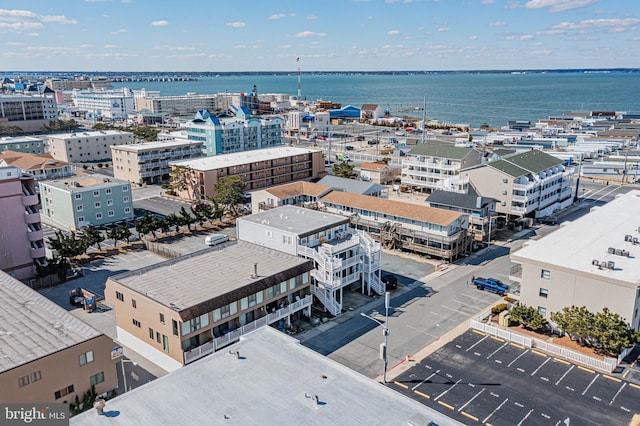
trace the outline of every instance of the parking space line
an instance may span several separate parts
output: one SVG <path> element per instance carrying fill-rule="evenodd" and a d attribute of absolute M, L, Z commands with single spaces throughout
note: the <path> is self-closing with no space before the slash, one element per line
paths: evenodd
<path fill-rule="evenodd" d="M 419 391 L 414 391 L 414 393 L 427 399 L 430 399 L 430 396 Z"/>
<path fill-rule="evenodd" d="M 555 384 L 556 385 L 558 385 L 565 377 L 575 366 L 576 365 L 571 365 L 571 366 L 558 380 Z"/>
<path fill-rule="evenodd" d="M 482 422 L 482 423 L 486 423 L 490 417 L 494 415 L 502 406 L 504 406 L 509 399 L 510 398 L 506 398 L 503 402 L 486 417 Z"/>
<path fill-rule="evenodd" d="M 558 358 L 554 358 L 554 361 L 562 363 L 567 365 L 571 365 L 570 364 L 569 362 Z"/>
<path fill-rule="evenodd" d="M 427 332 L 416 327 L 409 325 L 406 326 L 411 329 L 412 329 L 421 333 L 437 339 L 439 336 L 434 335 Z"/>
<path fill-rule="evenodd" d="M 627 382 L 623 383 L 610 402 L 609 405 L 613 405 L 612 404 L 620 393 L 623 390 L 627 383 L 625 383 Z"/>
<path fill-rule="evenodd" d="M 595 373 L 595 371 L 587 368 L 586 367 L 578 366 L 578 369 L 580 369 L 587 372 L 594 373 Z"/>
<path fill-rule="evenodd" d="M 530 351 L 535 354 L 540 356 L 547 357 L 547 353 L 546 355 L 545 353 L 534 350 Z"/>
<path fill-rule="evenodd" d="M 394 385 L 395 383 L 396 385 L 401 387 L 405 389 L 408 389 L 409 388 L 408 385 L 406 385 L 402 383 L 396 382 L 398 381 L 394 381 Z"/>
<path fill-rule="evenodd" d="M 477 334 L 485 336 L 486 334 L 486 333 L 473 329 L 471 331 Z"/>
<path fill-rule="evenodd" d="M 582 395 L 585 395 L 588 390 L 591 386 L 597 379 L 600 375 L 601 374 L 597 374 L 589 384 L 584 390 L 582 393 Z"/>
<path fill-rule="evenodd" d="M 534 370 L 531 374 L 531 376 L 534 376 L 545 364 L 551 360 L 551 358 L 547 357 L 544 362 Z"/>
<path fill-rule="evenodd" d="M 530 415 L 534 410 L 535 409 L 531 409 L 525 416 L 517 425 L 517 426 L 521 426 L 523 423 Z"/>
<path fill-rule="evenodd" d="M 617 378 L 607 375 L 602 375 L 602 377 L 607 379 L 610 380 L 618 382 L 621 382 L 621 380 Z"/>
<path fill-rule="evenodd" d="M 441 401 L 438 401 L 438 403 L 452 410 L 454 410 L 454 407 L 448 404 Z"/>
<path fill-rule="evenodd" d="M 509 344 L 509 342 L 505 342 L 505 343 L 493 352 L 486 358 L 489 359 L 495 354 L 507 345 Z"/>
<path fill-rule="evenodd" d="M 504 342 L 504 339 L 499 338 L 494 336 L 491 336 L 491 339 L 502 342 Z"/>
<path fill-rule="evenodd" d="M 468 418 L 473 420 L 477 422 L 479 419 L 476 417 L 472 415 L 465 412 L 462 412 L 460 413 Z"/>
<path fill-rule="evenodd" d="M 461 310 L 455 309 L 445 305 L 441 305 L 442 308 L 448 309 L 457 313 L 461 314 L 465 314 L 466 313 L 459 311 Z"/>
<path fill-rule="evenodd" d="M 518 348 L 523 349 L 525 349 L 525 346 L 521 345 L 511 342 L 510 341 L 510 345 L 511 345 Z"/>
<path fill-rule="evenodd" d="M 481 390 L 468 401 L 458 409 L 459 413 L 461 411 L 476 398 L 485 391 L 486 388 L 484 388 Z"/>
<path fill-rule="evenodd" d="M 437 370 L 426 378 L 421 382 L 410 389 L 415 391 L 419 386 L 423 384 L 429 380 L 438 373 L 439 373 L 440 370 Z"/>
<path fill-rule="evenodd" d="M 639 389 L 640 389 L 640 385 L 635 384 L 633 383 L 628 384 L 632 387 Z"/>
<path fill-rule="evenodd" d="M 510 363 L 506 366 L 511 367 L 511 365 L 517 361 L 517 360 L 528 352 L 530 351 L 528 350 L 527 350 L 521 354 L 517 357 Z"/>
<path fill-rule="evenodd" d="M 434 399 L 434 401 L 437 401 L 443 396 L 458 385 L 462 380 L 463 379 L 459 379 L 457 382 L 448 389 L 443 392 Z"/>
<path fill-rule="evenodd" d="M 466 348 L 467 353 L 469 351 L 477 345 L 479 344 L 487 338 L 489 337 L 489 335 L 485 335 L 484 337 L 477 342 L 472 345 L 467 349 Z"/>
<path fill-rule="evenodd" d="M 465 296 L 475 300 L 479 301 L 483 303 L 486 303 L 486 300 L 481 298 L 477 297 L 464 293 L 459 293 L 463 296 Z"/>
<path fill-rule="evenodd" d="M 623 378 L 626 378 L 630 371 L 628 368 L 623 374 Z"/>

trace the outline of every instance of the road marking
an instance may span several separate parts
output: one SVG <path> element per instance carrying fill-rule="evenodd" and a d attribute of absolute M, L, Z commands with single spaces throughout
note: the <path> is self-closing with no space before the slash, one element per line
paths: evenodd
<path fill-rule="evenodd" d="M 478 420 L 478 418 L 472 415 L 465 412 L 461 412 L 461 414 L 477 422 Z"/>
<path fill-rule="evenodd" d="M 512 367 L 510 366 L 514 363 L 521 357 L 529 351 L 530 350 L 527 350 L 521 354 L 517 357 L 510 363 L 509 362 L 508 367 Z"/>
<path fill-rule="evenodd" d="M 486 417 L 482 422 L 482 423 L 486 423 L 490 417 L 494 414 L 507 402 L 509 398 L 506 398 L 503 402 Z"/>
<path fill-rule="evenodd" d="M 462 307 L 470 307 L 466 305 L 468 304 L 467 303 L 454 299 L 448 299 L 450 300 L 460 304 L 462 309 Z"/>
<path fill-rule="evenodd" d="M 437 339 L 439 336 L 434 335 L 427 332 L 416 327 L 409 325 L 407 325 L 407 328 L 409 328 L 424 334 Z"/>
<path fill-rule="evenodd" d="M 601 402 L 602 400 L 601 398 L 594 396 L 592 396 L 593 399 L 598 401 Z"/>
<path fill-rule="evenodd" d="M 602 375 L 602 377 L 603 377 L 610 380 L 618 382 L 623 382 L 619 379 L 611 376 L 606 375 Z"/>
<path fill-rule="evenodd" d="M 560 378 L 555 384 L 556 385 L 558 385 L 564 378 L 575 366 L 576 365 L 571 365 L 571 366 Z"/>
<path fill-rule="evenodd" d="M 524 405 L 520 403 L 516 402 L 514 404 L 519 407 L 522 408 L 524 407 Z"/>
<path fill-rule="evenodd" d="M 476 297 L 475 296 L 464 293 L 459 293 L 462 295 L 475 300 L 482 302 L 482 303 L 486 303 L 486 300 L 482 298 Z"/>
<path fill-rule="evenodd" d="M 567 361 L 561 359 L 555 358 L 554 359 L 555 362 L 559 362 L 567 365 L 569 365 L 571 364 Z"/>
<path fill-rule="evenodd" d="M 525 349 L 525 346 L 514 343 L 511 342 L 510 345 L 514 346 L 521 349 Z"/>
<path fill-rule="evenodd" d="M 578 368 L 584 371 L 592 373 L 595 373 L 595 371 L 581 366 L 578 366 Z"/>
<path fill-rule="evenodd" d="M 474 329 L 472 329 L 472 332 L 485 336 L 487 334 Z"/>
<path fill-rule="evenodd" d="M 491 339 L 502 342 L 504 342 L 504 339 L 499 338 L 494 336 L 491 336 Z"/>
<path fill-rule="evenodd" d="M 623 378 L 626 378 L 627 374 L 628 375 L 630 371 L 628 368 L 623 374 Z"/>
<path fill-rule="evenodd" d="M 443 392 L 434 399 L 434 401 L 437 401 L 443 396 L 458 385 L 462 380 L 463 379 L 459 379 L 457 382 L 448 389 Z"/>
<path fill-rule="evenodd" d="M 540 379 L 544 381 L 549 382 L 549 379 L 545 377 L 540 377 Z"/>
<path fill-rule="evenodd" d="M 530 415 L 534 410 L 535 409 L 531 409 L 525 416 L 517 425 L 517 426 L 521 426 L 523 423 Z"/>
<path fill-rule="evenodd" d="M 565 388 L 573 392 L 574 390 L 575 392 L 575 389 L 567 386 L 565 386 Z"/>
<path fill-rule="evenodd" d="M 489 335 L 485 335 L 484 337 L 472 345 L 467 349 L 466 348 L 467 353 L 469 351 L 477 345 L 479 344 L 487 338 L 489 337 Z"/>
<path fill-rule="evenodd" d="M 499 351 L 507 345 L 510 343 L 508 342 L 505 343 L 493 352 L 486 358 L 489 359 L 493 356 L 493 355 Z M 504 341 L 500 339 L 499 339 L 497 340 Z"/>
<path fill-rule="evenodd" d="M 452 308 L 445 305 L 441 305 L 442 308 L 448 309 L 455 312 L 461 314 L 466 315 L 468 315 L 463 312 L 462 312 L 457 309 Z"/>
<path fill-rule="evenodd" d="M 408 389 L 409 388 L 408 385 L 406 385 L 402 383 L 395 381 L 394 380 L 394 384 L 396 384 L 396 385 L 401 387 L 405 389 Z"/>
<path fill-rule="evenodd" d="M 544 362 L 537 368 L 531 373 L 531 376 L 534 376 L 545 364 L 551 360 L 551 358 L 547 357 Z"/>
<path fill-rule="evenodd" d="M 480 356 L 482 355 L 478 352 L 474 352 L 474 355 L 479 356 Z"/>
<path fill-rule="evenodd" d="M 535 354 L 541 356 L 546 357 L 548 356 L 544 353 L 534 350 L 530 351 Z"/>
<path fill-rule="evenodd" d="M 631 412 L 629 411 L 631 410 L 623 406 L 620 406 L 621 409 L 627 412 Z"/>
<path fill-rule="evenodd" d="M 462 346 L 457 344 L 454 346 L 458 349 L 462 349 Z"/>
<path fill-rule="evenodd" d="M 585 395 L 588 390 L 591 386 L 597 379 L 600 375 L 601 374 L 597 374 L 585 389 L 582 393 L 582 395 Z"/>
<path fill-rule="evenodd" d="M 521 368 L 518 367 L 517 370 L 523 373 L 525 372 L 525 370 Z"/>
<path fill-rule="evenodd" d="M 544 413 L 541 413 L 541 416 L 547 419 L 550 419 L 550 416 Z"/>
<path fill-rule="evenodd" d="M 454 407 L 448 404 L 441 401 L 438 401 L 438 403 L 452 410 L 454 410 Z"/>
<path fill-rule="evenodd" d="M 451 379 L 453 376 L 451 374 L 447 373 L 446 372 L 445 376 Z"/>
<path fill-rule="evenodd" d="M 414 393 L 427 399 L 430 399 L 430 396 L 419 391 L 415 391 L 414 389 Z"/>
<path fill-rule="evenodd" d="M 430 369 L 431 371 L 432 367 L 429 365 L 425 364 L 425 366 L 424 364 L 425 368 Z"/>
<path fill-rule="evenodd" d="M 500 360 L 496 360 L 498 359 L 494 360 L 496 363 L 502 364 L 502 361 Z"/>
<path fill-rule="evenodd" d="M 624 388 L 627 384 L 626 382 L 624 383 L 623 383 L 610 402 L 609 405 L 613 405 L 612 404 L 620 393 Z"/>
<path fill-rule="evenodd" d="M 485 391 L 486 388 L 484 388 L 481 390 L 468 401 L 458 409 L 459 413 L 461 411 L 475 399 L 481 394 Z"/>
<path fill-rule="evenodd" d="M 639 389 L 640 389 L 640 385 L 637 385 L 633 383 L 628 384 L 632 387 Z"/>
<path fill-rule="evenodd" d="M 429 376 L 423 380 L 423 381 L 411 388 L 411 390 L 415 391 L 415 389 L 429 380 L 439 372 L 441 370 L 437 370 Z"/>
<path fill-rule="evenodd" d="M 499 395 L 492 392 L 490 392 L 490 395 L 494 397 L 499 397 Z"/>

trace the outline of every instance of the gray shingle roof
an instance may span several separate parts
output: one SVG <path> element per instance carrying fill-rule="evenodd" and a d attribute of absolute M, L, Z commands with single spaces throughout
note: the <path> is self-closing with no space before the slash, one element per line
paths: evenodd
<path fill-rule="evenodd" d="M 347 192 L 364 195 L 369 195 L 386 189 L 384 186 L 374 183 L 328 175 L 321 179 L 318 184 L 326 185 L 338 190 L 341 190 Z"/>
<path fill-rule="evenodd" d="M 409 153 L 409 155 L 421 155 L 438 158 L 456 159 L 460 160 L 467 156 L 474 149 L 470 148 L 458 147 L 452 145 L 427 143 L 416 145 Z"/>
<path fill-rule="evenodd" d="M 474 210 L 478 209 L 476 205 L 479 195 L 473 186 L 470 186 L 467 194 L 441 190 L 435 190 L 429 195 L 426 201 L 429 203 L 455 207 L 460 207 L 469 210 Z M 492 200 L 491 198 L 483 197 L 483 206 Z"/>

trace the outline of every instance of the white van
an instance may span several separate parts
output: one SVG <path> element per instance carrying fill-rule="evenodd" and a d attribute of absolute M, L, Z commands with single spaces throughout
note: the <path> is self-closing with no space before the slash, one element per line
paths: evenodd
<path fill-rule="evenodd" d="M 225 242 L 229 240 L 228 236 L 224 234 L 212 234 L 214 235 L 210 235 L 205 238 L 205 243 L 210 246 L 214 246 Z"/>

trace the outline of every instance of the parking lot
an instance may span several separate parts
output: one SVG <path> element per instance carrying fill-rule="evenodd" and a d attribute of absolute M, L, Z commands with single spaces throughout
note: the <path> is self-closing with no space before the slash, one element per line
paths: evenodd
<path fill-rule="evenodd" d="M 635 413 L 640 412 L 640 386 L 603 373 L 597 372 L 485 334 L 469 330 L 399 376 L 388 386 L 465 424 L 512 425 L 627 425 Z"/>

